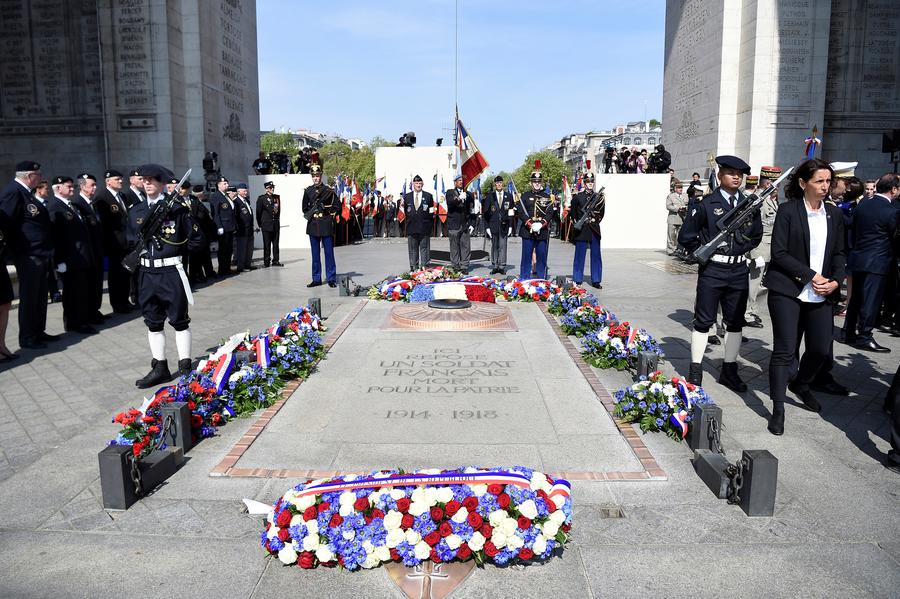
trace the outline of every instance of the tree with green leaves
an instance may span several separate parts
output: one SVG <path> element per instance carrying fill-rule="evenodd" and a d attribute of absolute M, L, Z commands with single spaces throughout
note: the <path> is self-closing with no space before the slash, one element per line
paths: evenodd
<path fill-rule="evenodd" d="M 528 155 L 523 164 L 514 171 L 511 176 L 518 191 L 522 193 L 530 188 L 529 181 L 530 175 L 534 168 L 535 161 L 540 160 L 542 164 L 541 170 L 545 183 L 547 181 L 555 194 L 562 188 L 562 176 L 567 173 L 565 163 L 553 153 L 546 150 L 542 150 Z"/>
<path fill-rule="evenodd" d="M 340 142 L 334 142 L 325 145 L 318 150 L 324 173 L 329 180 L 338 175 L 350 176 L 361 186 L 366 182 L 373 182 L 375 175 L 375 157 L 372 148 L 364 147 L 358 150 L 353 150 L 348 144 Z"/>
<path fill-rule="evenodd" d="M 648 123 L 649 127 L 653 128 L 654 127 L 661 127 L 662 123 L 658 120 L 654 118 L 651 118 Z"/>
<path fill-rule="evenodd" d="M 298 146 L 291 133 L 278 133 L 273 131 L 263 134 L 260 139 L 260 150 L 268 154 L 274 152 L 284 152 L 291 156 L 295 154 Z"/>

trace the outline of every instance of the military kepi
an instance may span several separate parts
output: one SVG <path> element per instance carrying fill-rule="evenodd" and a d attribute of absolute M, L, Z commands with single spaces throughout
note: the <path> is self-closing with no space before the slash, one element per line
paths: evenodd
<path fill-rule="evenodd" d="M 726 168 L 731 168 L 739 171 L 746 175 L 751 174 L 751 168 L 745 161 L 735 156 L 729 155 L 720 155 L 715 158 L 715 162 L 721 167 Z"/>
<path fill-rule="evenodd" d="M 166 168 L 160 165 L 152 163 L 143 165 L 137 169 L 140 177 L 155 179 L 160 182 L 164 182 L 169 181 L 174 178 L 173 173 Z"/>
<path fill-rule="evenodd" d="M 422 182 L 423 180 L 420 175 L 419 176 L 418 174 L 413 177 L 413 182 Z"/>
<path fill-rule="evenodd" d="M 759 175 L 760 179 L 776 180 L 781 174 L 783 170 L 781 167 L 775 166 L 764 166 L 760 168 L 760 173 Z"/>

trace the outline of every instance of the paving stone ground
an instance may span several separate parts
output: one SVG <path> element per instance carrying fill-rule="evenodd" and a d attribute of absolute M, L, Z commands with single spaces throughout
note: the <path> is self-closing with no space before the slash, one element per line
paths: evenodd
<path fill-rule="evenodd" d="M 779 485 L 774 518 L 746 518 L 740 509 L 714 498 L 693 472 L 687 447 L 655 434 L 642 437 L 668 475 L 665 482 L 575 482 L 575 538 L 562 556 L 540 567 L 478 569 L 453 597 L 524 597 L 555 593 L 573 597 L 896 597 L 900 584 L 900 476 L 881 466 L 887 447 L 887 418 L 879 409 L 900 352 L 900 340 L 881 334 L 877 341 L 894 349 L 892 354 L 872 355 L 836 343 L 836 377 L 854 390 L 848 398 L 819 395 L 824 409 L 818 416 L 788 405 L 785 436 L 775 439 L 765 429 L 769 408 L 766 370 L 771 346 L 771 328 L 746 329 L 740 364 L 750 390 L 741 397 L 715 384 L 722 348 L 714 347 L 707 354 L 705 387 L 724 410 L 724 445 L 731 460 L 745 448 L 767 448 L 779 458 Z M 132 382 L 148 368 L 146 330 L 139 318 L 112 317 L 95 337 L 68 335 L 48 353 L 24 352 L 14 367 L 0 366 L 0 597 L 136 597 L 190 594 L 196 597 L 266 597 L 276 593 L 320 597 L 399 597 L 382 570 L 352 574 L 335 571 L 302 572 L 265 559 L 258 545 L 259 521 L 242 513 L 241 497 L 273 502 L 294 480 L 213 478 L 207 474 L 251 424 L 251 418 L 234 421 L 190 452 L 188 461 L 164 486 L 126 512 L 106 512 L 101 508 L 96 454 L 116 431 L 109 421 L 113 413 L 142 401 Z M 597 293 L 608 308 L 659 336 L 667 353 L 666 371 L 686 372 L 695 276 L 668 272 L 665 254 L 649 251 L 607 251 L 603 290 Z M 287 251 L 284 269 L 259 269 L 198 290 L 193 311 L 194 353 L 198 356 L 238 329 L 258 330 L 308 298 L 309 257 L 302 251 Z M 358 283 L 370 283 L 407 268 L 405 242 L 377 241 L 336 250 L 339 272 L 349 272 Z M 337 290 L 321 287 L 314 290 L 336 321 L 354 298 L 338 298 Z M 549 253 L 552 272 L 567 273 L 573 247 L 554 242 Z M 628 374 L 602 371 L 599 378 L 612 391 L 629 383 Z M 50 305 L 48 333 L 61 333 L 61 306 Z M 17 333 L 14 312 L 7 340 L 14 350 Z M 624 518 L 604 518 L 609 506 L 621 507 Z M 175 361 L 174 344 L 169 330 L 169 356 Z M 512 241 L 509 256 L 517 258 L 519 245 Z M 432 246 L 446 251 L 446 241 L 436 240 Z"/>

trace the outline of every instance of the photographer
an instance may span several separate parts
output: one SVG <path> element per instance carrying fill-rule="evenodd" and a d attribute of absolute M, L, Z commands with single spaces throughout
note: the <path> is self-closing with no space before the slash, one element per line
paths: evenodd
<path fill-rule="evenodd" d="M 652 173 L 667 173 L 671 163 L 671 156 L 662 143 L 655 147 L 654 153 L 649 157 L 649 167 L 647 172 Z"/>
<path fill-rule="evenodd" d="M 259 151 L 259 157 L 252 163 L 252 167 L 256 175 L 266 175 L 271 174 L 272 168 L 272 163 L 263 151 Z"/>

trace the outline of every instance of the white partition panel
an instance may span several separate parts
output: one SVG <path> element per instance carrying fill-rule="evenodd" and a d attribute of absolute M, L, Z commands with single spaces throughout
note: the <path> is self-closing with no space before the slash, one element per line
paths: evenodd
<path fill-rule="evenodd" d="M 666 174 L 598 174 L 596 178 L 595 190 L 605 185 L 606 211 L 602 228 L 602 247 L 607 248 L 634 249 L 662 249 L 666 247 L 667 221 L 667 212 L 665 208 L 665 199 L 669 192 L 670 177 Z"/>
<path fill-rule="evenodd" d="M 275 183 L 275 193 L 281 196 L 282 212 L 280 221 L 281 229 L 279 248 L 283 249 L 310 248 L 309 239 L 306 233 L 306 221 L 303 217 L 301 207 L 303 194 L 306 187 L 312 184 L 311 176 L 307 174 L 292 174 L 288 175 L 251 175 L 248 182 L 251 202 L 254 212 L 254 218 L 256 213 L 256 201 L 259 195 L 265 194 L 264 183 L 270 180 Z M 262 248 L 261 233 L 256 233 L 256 247 Z"/>

